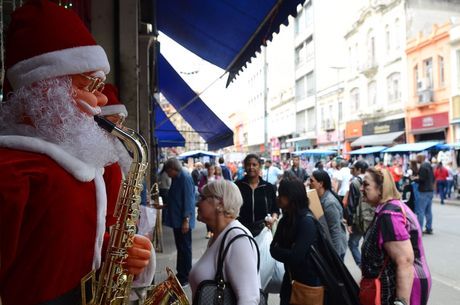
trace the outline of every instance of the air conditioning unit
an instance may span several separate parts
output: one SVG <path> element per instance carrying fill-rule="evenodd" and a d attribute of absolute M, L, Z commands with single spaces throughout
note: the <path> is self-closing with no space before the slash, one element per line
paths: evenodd
<path fill-rule="evenodd" d="M 419 103 L 428 103 L 433 101 L 433 91 L 429 89 L 426 89 L 422 91 L 419 91 L 418 95 L 419 99 Z"/>
<path fill-rule="evenodd" d="M 335 129 L 335 125 L 334 120 L 333 120 L 329 118 L 327 120 L 326 118 L 325 125 L 325 130 L 329 132 L 330 131 L 336 130 Z"/>

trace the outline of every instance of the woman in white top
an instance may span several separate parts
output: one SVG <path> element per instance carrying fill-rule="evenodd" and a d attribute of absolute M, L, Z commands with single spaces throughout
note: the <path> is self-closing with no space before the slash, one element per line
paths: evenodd
<path fill-rule="evenodd" d="M 248 235 L 252 236 L 250 232 L 236 219 L 243 201 L 238 188 L 233 182 L 224 179 L 214 181 L 203 187 L 200 200 L 198 204 L 198 220 L 205 223 L 211 227 L 214 233 L 204 254 L 191 269 L 189 276 L 189 281 L 192 291 L 193 298 L 194 297 L 200 283 L 205 280 L 214 280 L 216 272 L 219 248 L 225 232 L 234 227 L 238 227 L 244 230 Z M 225 258 L 223 266 L 223 272 L 224 280 L 230 284 L 234 292 L 237 299 L 237 305 L 258 305 L 260 296 L 260 280 L 257 268 L 257 251 L 253 243 L 247 238 L 239 238 L 232 243 Z M 226 238 L 226 244 L 235 236 L 244 233 L 239 229 L 235 229 L 230 231 Z"/>

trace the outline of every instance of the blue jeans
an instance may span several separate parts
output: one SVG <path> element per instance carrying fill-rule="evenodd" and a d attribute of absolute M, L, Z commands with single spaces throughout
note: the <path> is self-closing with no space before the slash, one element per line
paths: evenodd
<path fill-rule="evenodd" d="M 191 230 L 184 234 L 181 232 L 181 228 L 173 228 L 174 236 L 177 252 L 177 260 L 176 265 L 177 273 L 177 277 L 179 281 L 182 285 L 188 282 L 188 276 L 191 269 L 192 263 L 192 235 Z"/>
<path fill-rule="evenodd" d="M 359 268 L 361 265 L 361 254 L 359 249 L 359 245 L 360 239 L 364 236 L 360 233 L 356 231 L 358 230 L 354 227 L 353 226 L 353 231 L 350 235 L 349 233 L 348 245 L 351 252 L 354 260 L 356 264 L 357 264 Z"/>
<path fill-rule="evenodd" d="M 454 181 L 452 180 L 446 180 L 447 185 L 446 188 L 446 198 L 450 198 L 451 196 L 452 190 L 454 183 Z"/>
<path fill-rule="evenodd" d="M 446 197 L 446 190 L 447 184 L 446 180 L 438 180 L 437 182 L 436 180 L 437 190 L 437 191 L 440 195 L 441 204 L 444 204 L 444 201 Z"/>
<path fill-rule="evenodd" d="M 419 192 L 418 195 L 418 202 L 416 205 L 415 211 L 420 225 L 420 227 L 423 231 L 424 219 L 426 216 L 426 230 L 431 231 L 432 229 L 432 208 L 433 192 Z"/>

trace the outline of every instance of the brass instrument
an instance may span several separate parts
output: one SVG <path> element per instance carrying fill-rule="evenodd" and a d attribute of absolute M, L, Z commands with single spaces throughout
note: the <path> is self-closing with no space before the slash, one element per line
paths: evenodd
<path fill-rule="evenodd" d="M 170 268 L 166 267 L 166 271 L 169 277 L 164 281 L 155 286 L 152 290 L 147 293 L 147 296 L 143 304 L 146 305 L 190 305 L 189 301 L 179 281 Z"/>
<path fill-rule="evenodd" d="M 148 149 L 145 141 L 143 137 L 134 131 L 124 127 L 119 128 L 102 117 L 95 116 L 95 119 L 99 126 L 118 138 L 125 144 L 133 155 L 133 161 L 127 176 L 122 182 L 119 192 L 114 215 L 117 219 L 115 225 L 111 226 L 110 237 L 110 241 L 108 246 L 105 261 L 103 262 L 97 282 L 94 270 L 82 279 L 82 305 L 115 305 L 128 304 L 133 276 L 124 269 L 124 263 L 128 255 L 126 250 L 132 246 L 132 242 L 136 231 L 136 227 L 140 212 L 139 206 L 141 199 L 140 195 L 143 187 L 143 182 L 146 170 L 148 166 Z M 92 299 L 87 302 L 86 297 L 85 284 L 88 280 L 92 280 Z"/>

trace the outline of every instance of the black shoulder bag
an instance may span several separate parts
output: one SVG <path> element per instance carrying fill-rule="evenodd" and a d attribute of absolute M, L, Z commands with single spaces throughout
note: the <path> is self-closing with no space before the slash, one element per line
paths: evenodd
<path fill-rule="evenodd" d="M 317 244 L 310 247 L 311 258 L 321 280 L 325 288 L 325 305 L 334 305 L 338 304 L 349 305 L 359 305 L 359 287 L 343 262 L 334 249 L 331 243 L 326 237 L 321 225 L 312 215 L 308 215 L 308 217 L 312 217 L 318 231 L 318 240 Z"/>
<path fill-rule="evenodd" d="M 218 263 L 216 273 L 214 280 L 205 280 L 200 283 L 195 294 L 193 301 L 193 305 L 237 305 L 237 299 L 229 283 L 225 282 L 223 275 L 223 264 L 227 253 L 231 244 L 236 240 L 243 237 L 247 237 L 255 246 L 257 251 L 258 257 L 257 270 L 259 270 L 260 262 L 260 256 L 258 247 L 254 238 L 244 232 L 244 230 L 238 227 L 235 227 L 228 230 L 223 237 L 220 246 L 218 256 Z M 232 229 L 240 229 L 245 233 L 233 237 L 224 248 L 225 241 L 228 234 Z M 267 305 L 267 299 L 265 293 L 260 289 L 260 298 L 259 305 Z"/>

